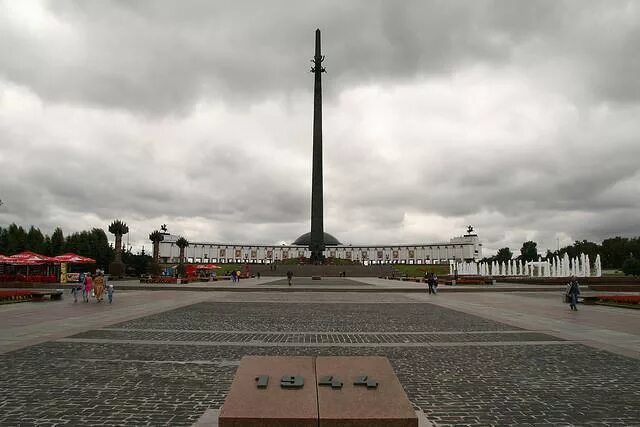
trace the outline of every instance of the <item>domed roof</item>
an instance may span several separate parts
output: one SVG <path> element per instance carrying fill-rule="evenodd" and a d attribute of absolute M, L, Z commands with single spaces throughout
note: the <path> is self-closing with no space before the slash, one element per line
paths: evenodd
<path fill-rule="evenodd" d="M 309 232 L 302 235 L 296 239 L 293 243 L 293 245 L 310 246 L 310 232 Z M 341 245 L 341 243 L 333 236 L 325 232 L 324 235 L 324 244 L 327 246 L 332 246 Z"/>

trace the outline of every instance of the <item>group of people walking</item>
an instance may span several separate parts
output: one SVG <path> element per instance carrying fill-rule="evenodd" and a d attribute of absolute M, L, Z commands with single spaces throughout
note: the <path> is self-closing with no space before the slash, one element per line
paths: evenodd
<path fill-rule="evenodd" d="M 230 274 L 232 282 L 235 283 L 240 283 L 241 273 L 240 271 L 233 270 Z"/>
<path fill-rule="evenodd" d="M 84 302 L 88 304 L 90 298 L 94 297 L 98 303 L 104 300 L 105 291 L 110 305 L 113 301 L 114 288 L 112 283 L 107 283 L 107 279 L 103 271 L 97 269 L 94 275 L 88 272 L 81 276 L 80 283 L 70 289 L 74 299 L 74 303 L 78 303 L 78 295 L 81 294 Z"/>

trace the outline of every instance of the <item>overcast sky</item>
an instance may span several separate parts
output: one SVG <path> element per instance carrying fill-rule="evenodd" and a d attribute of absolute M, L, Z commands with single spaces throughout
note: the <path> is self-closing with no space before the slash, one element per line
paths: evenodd
<path fill-rule="evenodd" d="M 131 245 L 149 248 L 148 234 L 165 222 L 170 232 L 194 241 L 276 243 L 289 242 L 310 229 L 310 198 L 313 100 L 313 76 L 309 71 L 316 27 L 322 30 L 324 62 L 324 228 L 346 244 L 382 244 L 444 241 L 464 233 L 466 224 L 474 225 L 488 254 L 505 245 L 517 251 L 525 240 L 534 239 L 543 250 L 583 239 L 599 241 L 612 235 L 640 236 L 640 2 L 636 1 L 309 1 L 54 1 L 0 0 L 0 200 L 0 224 L 34 225 L 49 233 L 59 225 L 66 234 L 94 227 L 105 228 L 116 217 L 129 224 Z"/>

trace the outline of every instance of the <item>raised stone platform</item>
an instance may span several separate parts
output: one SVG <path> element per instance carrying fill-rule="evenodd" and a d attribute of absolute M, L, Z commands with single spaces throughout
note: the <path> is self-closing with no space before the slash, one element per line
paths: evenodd
<path fill-rule="evenodd" d="M 241 361 L 229 393 L 220 413 L 218 422 L 221 427 L 246 427 L 315 426 L 332 427 L 336 426 L 367 427 L 383 426 L 390 427 L 418 427 L 418 419 L 408 399 L 387 358 L 378 356 L 360 357 L 300 357 L 244 356 Z"/>
<path fill-rule="evenodd" d="M 374 427 L 378 426 L 393 427 L 418 427 L 418 419 L 402 387 L 386 357 L 368 356 L 370 357 L 317 357 L 316 362 L 316 373 L 319 381 L 331 377 L 334 383 L 318 387 L 318 408 L 320 419 L 319 425 L 323 427 L 345 426 L 356 427 Z M 335 381 L 344 382 L 342 388 L 334 387 Z"/>
<path fill-rule="evenodd" d="M 315 362 L 313 357 L 268 357 L 246 356 L 242 358 L 227 398 L 219 414 L 219 427 L 296 427 L 317 426 L 318 418 L 317 393 L 315 386 Z M 281 380 L 287 376 L 293 381 L 287 382 L 288 386 L 281 387 Z M 293 380 L 304 379 L 300 386 Z"/>

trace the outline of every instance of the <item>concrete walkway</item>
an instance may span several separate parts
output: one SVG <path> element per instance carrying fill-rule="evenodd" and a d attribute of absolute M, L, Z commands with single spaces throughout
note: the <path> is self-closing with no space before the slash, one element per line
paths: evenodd
<path fill-rule="evenodd" d="M 640 359 L 640 310 L 594 305 L 579 305 L 579 311 L 570 311 L 567 304 L 562 303 L 561 295 L 556 295 L 545 293 L 459 293 L 433 296 L 412 294 L 408 297 L 418 301 L 422 301 L 526 329 L 540 331 L 568 340 L 578 341 L 586 345 L 634 358 Z"/>
<path fill-rule="evenodd" d="M 430 296 L 425 293 L 410 292 L 393 294 L 366 292 L 365 289 L 388 286 L 385 280 L 377 279 L 362 279 L 365 292 L 350 292 L 346 289 L 327 288 L 320 299 L 317 293 L 300 291 L 294 294 L 287 292 L 278 292 L 274 289 L 268 292 L 256 292 L 255 288 L 264 291 L 264 286 L 253 283 L 258 279 L 249 279 L 236 286 L 246 286 L 250 292 L 128 291 L 116 292 L 114 304 L 100 303 L 75 303 L 67 293 L 62 301 L 27 302 L 0 306 L 0 353 L 47 341 L 61 338 L 85 331 L 105 327 L 115 323 L 166 311 L 203 301 L 228 301 L 293 302 L 308 301 L 332 303 L 352 303 L 357 301 L 378 302 L 426 302 L 526 329 L 545 332 L 563 339 L 582 342 L 587 345 L 640 359 L 640 310 L 600 306 L 580 306 L 580 311 L 572 312 L 562 302 L 560 292 L 500 292 L 501 287 L 496 285 L 493 292 L 440 293 L 436 296 Z"/>
<path fill-rule="evenodd" d="M 39 343 L 56 339 L 119 322 L 170 310 L 202 301 L 208 298 L 209 294 L 197 292 L 161 291 L 155 292 L 131 291 L 114 294 L 114 304 L 92 302 L 88 303 L 74 303 L 72 297 L 66 292 L 62 301 L 26 302 L 0 305 L 0 354 Z"/>
<path fill-rule="evenodd" d="M 284 277 L 263 277 L 259 278 L 243 279 L 238 283 L 234 283 L 229 280 L 210 282 L 193 282 L 185 284 L 151 284 L 141 283 L 137 280 L 119 281 L 111 282 L 120 290 L 144 290 L 185 291 L 198 291 L 217 292 L 221 291 L 238 292 L 350 292 L 368 292 L 381 293 L 398 292 L 402 293 L 409 292 L 426 292 L 426 284 L 413 281 L 403 281 L 374 278 L 324 278 L 320 280 L 313 280 L 308 277 L 294 277 L 293 286 L 289 287 Z M 500 283 L 493 285 L 459 285 L 453 286 L 443 285 L 439 286 L 439 292 L 514 292 L 527 291 L 550 292 L 560 292 L 564 289 L 564 285 L 533 285 L 513 283 Z M 58 284 L 48 284 L 41 287 L 55 289 L 62 287 Z"/>

